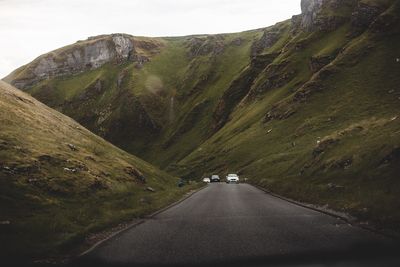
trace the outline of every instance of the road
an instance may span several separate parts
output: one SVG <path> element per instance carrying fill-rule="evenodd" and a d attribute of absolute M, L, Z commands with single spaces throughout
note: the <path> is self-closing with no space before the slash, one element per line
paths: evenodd
<path fill-rule="evenodd" d="M 248 184 L 221 184 L 209 185 L 184 201 L 105 242 L 79 260 L 79 265 L 96 266 L 400 266 L 396 243 L 384 237 L 350 225 L 339 219 L 288 202 L 270 195 Z"/>

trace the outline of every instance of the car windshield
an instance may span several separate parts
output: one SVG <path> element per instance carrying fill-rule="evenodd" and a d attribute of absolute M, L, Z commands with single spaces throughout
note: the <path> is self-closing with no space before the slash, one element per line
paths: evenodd
<path fill-rule="evenodd" d="M 237 177 L 237 175 L 235 174 L 229 174 L 228 177 Z"/>

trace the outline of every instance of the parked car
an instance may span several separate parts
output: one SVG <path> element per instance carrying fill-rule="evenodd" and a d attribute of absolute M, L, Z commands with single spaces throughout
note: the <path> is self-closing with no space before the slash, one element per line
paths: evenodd
<path fill-rule="evenodd" d="M 228 176 L 226 176 L 226 182 L 229 183 L 239 183 L 239 176 L 236 174 L 228 174 Z"/>
<path fill-rule="evenodd" d="M 207 177 L 203 179 L 203 182 L 206 183 L 210 183 L 211 182 L 210 178 Z"/>
<path fill-rule="evenodd" d="M 211 182 L 220 182 L 220 177 L 217 175 L 212 175 L 211 178 Z"/>

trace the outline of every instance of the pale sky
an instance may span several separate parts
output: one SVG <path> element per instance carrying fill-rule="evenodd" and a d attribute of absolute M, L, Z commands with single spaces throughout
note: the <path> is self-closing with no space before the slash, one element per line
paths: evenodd
<path fill-rule="evenodd" d="M 38 56 L 55 49 L 98 34 L 124 33 L 141 36 L 178 36 L 194 34 L 236 32 L 269 26 L 289 18 L 293 15 L 300 13 L 300 0 L 0 0 L 0 77 L 3 77 L 18 67 L 31 61 Z"/>

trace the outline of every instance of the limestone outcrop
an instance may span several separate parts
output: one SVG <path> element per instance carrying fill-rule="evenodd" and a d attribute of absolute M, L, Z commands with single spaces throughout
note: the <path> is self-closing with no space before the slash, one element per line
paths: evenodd
<path fill-rule="evenodd" d="M 81 72 L 98 68 L 109 62 L 119 64 L 128 61 L 136 62 L 140 65 L 149 60 L 149 56 L 158 53 L 161 43 L 154 44 L 154 39 L 151 44 L 146 44 L 150 41 L 141 40 L 126 34 L 113 34 L 111 35 L 104 35 L 95 37 L 91 37 L 84 41 L 79 41 L 75 44 L 62 48 L 41 56 L 28 65 L 24 66 L 10 74 L 4 81 L 11 81 L 12 84 L 21 89 L 26 89 L 40 81 L 51 77 L 76 74 Z"/>

